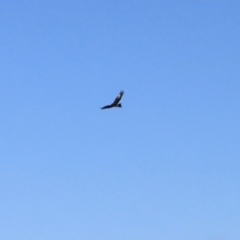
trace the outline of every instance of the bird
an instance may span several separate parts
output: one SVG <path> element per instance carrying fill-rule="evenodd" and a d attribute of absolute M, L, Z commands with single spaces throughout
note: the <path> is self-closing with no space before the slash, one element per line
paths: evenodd
<path fill-rule="evenodd" d="M 114 107 L 120 107 L 121 108 L 122 107 L 121 103 L 119 103 L 124 93 L 124 91 L 120 91 L 120 92 L 116 98 L 115 99 L 113 103 L 109 105 L 107 105 L 101 108 L 102 109 L 106 109 Z"/>

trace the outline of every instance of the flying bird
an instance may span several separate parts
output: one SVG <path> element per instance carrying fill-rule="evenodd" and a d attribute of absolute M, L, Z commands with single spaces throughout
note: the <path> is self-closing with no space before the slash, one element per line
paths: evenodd
<path fill-rule="evenodd" d="M 115 107 L 122 107 L 121 103 L 119 103 L 124 93 L 124 91 L 121 91 L 116 98 L 112 104 L 108 105 L 105 106 L 100 109 L 105 109 Z"/>

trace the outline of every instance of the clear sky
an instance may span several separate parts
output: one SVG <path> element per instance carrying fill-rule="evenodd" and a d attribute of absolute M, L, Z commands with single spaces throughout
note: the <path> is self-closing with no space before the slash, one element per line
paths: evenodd
<path fill-rule="evenodd" d="M 72 0 L 0 0 L 0 194 L 0 239 L 5 240 L 150 240 L 240 240 L 240 0 L 155 0 L 90 1 Z M 101 107 L 112 102 L 121 89 L 125 91 L 122 101 L 123 109 L 100 110 Z"/>

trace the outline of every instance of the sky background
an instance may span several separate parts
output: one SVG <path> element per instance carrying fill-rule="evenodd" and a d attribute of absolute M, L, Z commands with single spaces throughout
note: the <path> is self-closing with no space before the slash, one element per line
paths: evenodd
<path fill-rule="evenodd" d="M 88 1 L 44 0 L 0 0 L 0 239 L 7 240 L 134 240 L 180 240 L 240 240 L 240 20 L 240 0 L 234 0 L 157 0 Z M 112 102 L 121 89 L 125 91 L 122 101 L 123 109 L 99 110 L 103 106 Z"/>

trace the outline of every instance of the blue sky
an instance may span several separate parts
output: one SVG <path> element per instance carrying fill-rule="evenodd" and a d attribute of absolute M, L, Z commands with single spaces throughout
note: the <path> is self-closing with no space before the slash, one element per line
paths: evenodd
<path fill-rule="evenodd" d="M 232 0 L 179 1 L 175 0 L 155 1 L 78 1 L 10 0 L 0 2 L 0 152 L 0 223 L 0 238 L 7 240 L 63 240 L 67 239 L 100 240 L 162 239 L 167 240 L 240 240 L 240 234 L 240 81 L 240 30 L 240 2 Z M 122 101 L 123 109 L 100 110 L 100 107 L 112 102 L 121 89 L 125 91 Z"/>

